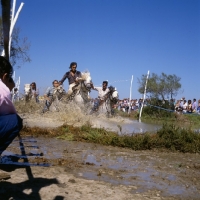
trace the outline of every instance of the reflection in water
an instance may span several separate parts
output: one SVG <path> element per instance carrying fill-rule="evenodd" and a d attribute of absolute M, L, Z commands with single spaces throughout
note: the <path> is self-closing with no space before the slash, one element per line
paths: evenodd
<path fill-rule="evenodd" d="M 120 122 L 118 121 L 106 120 L 102 119 L 98 121 L 96 120 L 92 122 L 93 126 L 99 128 L 105 128 L 105 129 L 113 131 L 118 132 L 118 134 L 132 134 L 139 133 L 152 132 L 152 133 L 157 131 L 157 130 L 161 128 L 161 125 L 149 124 L 141 122 L 139 122 L 136 120 L 128 120 Z"/>

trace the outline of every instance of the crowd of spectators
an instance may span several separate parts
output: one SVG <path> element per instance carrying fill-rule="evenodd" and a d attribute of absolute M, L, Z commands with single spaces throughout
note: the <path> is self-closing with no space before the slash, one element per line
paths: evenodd
<path fill-rule="evenodd" d="M 141 107 L 143 100 L 144 99 L 134 99 L 130 100 L 129 98 L 126 98 L 122 100 L 119 100 L 117 104 L 115 105 L 115 109 L 116 108 L 121 111 L 125 112 L 134 111 L 138 111 Z"/>
<path fill-rule="evenodd" d="M 178 113 L 195 113 L 200 114 L 200 98 L 198 101 L 194 98 L 193 100 L 186 100 L 185 97 L 183 97 L 179 100 L 171 99 L 172 100 L 159 101 L 161 102 L 159 106 L 157 107 L 163 107 L 163 106 L 166 102 L 169 103 L 169 109 L 170 111 L 173 110 Z M 117 104 L 116 103 L 115 108 L 121 111 L 126 112 L 132 111 L 136 111 L 140 110 L 141 106 L 143 102 L 143 99 L 135 99 L 129 100 L 129 98 L 124 98 L 123 100 L 119 100 Z M 149 102 L 151 102 L 150 99 L 145 99 L 144 103 L 144 107 L 145 106 L 152 103 Z"/>
<path fill-rule="evenodd" d="M 185 97 L 180 98 L 182 99 L 176 101 L 175 106 L 175 112 L 180 113 L 196 113 L 200 114 L 200 100 L 198 100 L 198 103 L 195 98 L 192 100 L 188 99 L 190 100 L 186 100 Z"/>

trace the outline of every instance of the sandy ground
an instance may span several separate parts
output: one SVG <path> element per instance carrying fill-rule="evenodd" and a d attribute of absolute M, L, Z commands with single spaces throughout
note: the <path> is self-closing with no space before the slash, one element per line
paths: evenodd
<path fill-rule="evenodd" d="M 64 199 L 69 200 L 82 199 L 86 200 L 93 199 L 123 200 L 142 199 L 200 199 L 200 154 L 187 154 L 153 150 L 151 151 L 135 151 L 128 149 L 78 142 L 71 142 L 58 139 L 37 137 L 35 138 L 28 137 L 23 139 L 23 143 L 26 153 L 26 157 L 20 157 L 21 153 L 18 140 L 15 140 L 4 153 L 3 157 L 12 159 L 12 161 L 21 165 L 10 165 L 9 161 L 0 165 L 0 200 L 14 199 L 19 200 L 29 199 L 60 200 Z M 78 126 L 89 120 L 91 116 L 83 116 L 79 114 L 75 117 L 64 120 L 59 120 L 62 118 L 59 113 L 53 117 L 51 113 L 47 113 L 44 115 L 37 114 L 33 115 L 28 114 L 22 115 L 24 122 L 27 126 L 37 126 L 49 128 L 57 127 L 65 123 L 73 124 Z M 121 118 L 116 119 L 109 119 L 121 122 Z M 99 117 L 97 120 L 101 125 L 101 120 Z M 16 155 L 13 157 L 9 157 L 9 155 Z M 23 162 L 28 163 L 27 167 Z"/>
<path fill-rule="evenodd" d="M 100 200 L 105 199 L 113 200 L 132 199 L 166 199 L 161 197 L 159 191 L 152 191 L 146 192 L 142 194 L 133 194 L 132 191 L 136 187 L 134 186 L 114 185 L 103 181 L 85 180 L 86 179 L 77 178 L 71 174 L 67 173 L 63 168 L 56 167 L 52 167 L 47 169 L 41 168 L 31 168 L 34 178 L 29 180 L 24 170 L 16 170 L 16 172 L 11 175 L 12 178 L 8 181 L 1 182 L 1 199 L 43 199 L 47 200 L 60 199 L 72 199 L 70 200 L 81 199 L 89 200 L 98 199 Z M 174 199 L 172 198 L 165 198 L 168 199 Z M 17 172 L 18 176 L 15 175 Z"/>

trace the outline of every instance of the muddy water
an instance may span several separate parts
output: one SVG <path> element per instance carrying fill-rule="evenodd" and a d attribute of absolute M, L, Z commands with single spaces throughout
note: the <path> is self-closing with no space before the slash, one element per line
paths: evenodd
<path fill-rule="evenodd" d="M 85 179 L 99 180 L 111 183 L 115 185 L 125 185 L 134 186 L 132 192 L 133 193 L 143 193 L 147 191 L 151 191 L 156 190 L 158 196 L 173 197 L 179 199 L 199 199 L 200 195 L 200 183 L 199 179 L 200 175 L 200 154 L 187 154 L 167 152 L 151 151 L 134 151 L 127 149 L 105 146 L 95 144 L 76 142 L 70 142 L 57 139 L 37 138 L 33 138 L 27 137 L 22 141 L 30 162 L 37 163 L 38 165 L 47 164 L 51 167 L 57 165 L 64 167 L 65 171 L 73 174 L 78 177 L 81 177 Z M 4 157 L 10 155 L 16 155 L 20 158 L 20 150 L 18 141 L 16 139 L 4 153 Z"/>
<path fill-rule="evenodd" d="M 102 128 L 104 128 L 108 130 L 112 130 L 116 132 L 121 135 L 122 134 L 131 134 L 140 133 L 151 132 L 155 132 L 162 127 L 161 126 L 161 125 L 150 124 L 141 122 L 139 122 L 136 120 L 131 120 L 124 118 L 111 118 L 107 119 L 104 117 L 100 117 L 102 118 L 95 118 L 91 120 L 91 122 L 93 125 L 93 127 Z"/>

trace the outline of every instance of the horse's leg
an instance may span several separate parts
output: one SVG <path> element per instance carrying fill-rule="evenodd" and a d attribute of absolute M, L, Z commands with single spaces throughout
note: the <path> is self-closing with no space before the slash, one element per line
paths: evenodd
<path fill-rule="evenodd" d="M 29 96 L 27 95 L 25 95 L 25 104 L 28 103 L 29 99 Z"/>
<path fill-rule="evenodd" d="M 59 99 L 58 101 L 58 96 L 55 96 L 53 101 L 52 104 L 55 108 L 57 112 L 58 111 L 59 111 L 58 103 Z"/>

